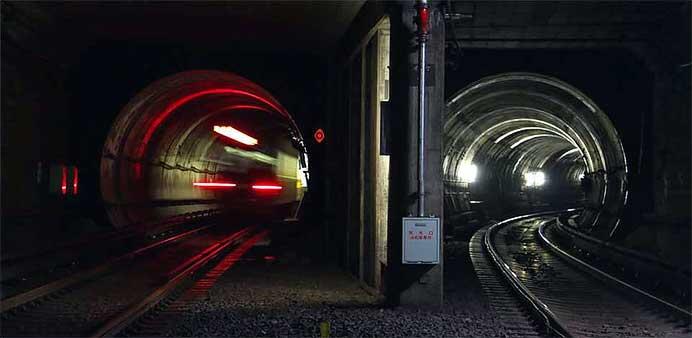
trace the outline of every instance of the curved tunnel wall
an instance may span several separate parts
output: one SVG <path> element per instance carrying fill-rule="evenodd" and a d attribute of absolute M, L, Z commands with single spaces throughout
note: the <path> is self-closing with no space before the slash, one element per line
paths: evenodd
<path fill-rule="evenodd" d="M 303 156 L 305 150 L 300 132 L 292 118 L 279 102 L 259 86 L 241 77 L 228 73 L 216 71 L 189 71 L 170 76 L 153 83 L 138 94 L 121 110 L 114 123 L 104 145 L 101 163 L 101 191 L 110 218 L 115 227 L 147 222 L 164 217 L 200 210 L 219 208 L 221 203 L 214 191 L 193 188 L 193 182 L 221 180 L 227 174 L 238 170 L 234 164 L 223 161 L 226 146 L 211 129 L 214 124 L 229 123 L 241 130 L 248 131 L 260 140 L 258 147 L 265 149 L 282 149 L 294 156 Z"/>
<path fill-rule="evenodd" d="M 446 210 L 453 213 L 470 209 L 469 201 L 477 199 L 500 206 L 505 212 L 532 198 L 548 201 L 562 200 L 575 206 L 580 199 L 586 210 L 581 219 L 582 226 L 610 234 L 618 224 L 620 214 L 627 198 L 626 174 L 627 164 L 622 144 L 616 130 L 607 116 L 598 106 L 579 90 L 555 78 L 531 73 L 506 73 L 484 78 L 459 91 L 448 103 L 444 129 L 445 151 L 443 167 L 446 189 Z M 538 171 L 545 174 L 545 183 L 542 187 L 527 186 L 527 173 Z M 478 174 L 474 183 L 464 176 L 470 166 L 476 166 Z"/>

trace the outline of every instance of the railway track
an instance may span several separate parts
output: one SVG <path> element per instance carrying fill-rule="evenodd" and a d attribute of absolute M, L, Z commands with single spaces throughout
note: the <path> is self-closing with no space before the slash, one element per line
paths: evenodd
<path fill-rule="evenodd" d="M 540 337 L 544 331 L 535 323 L 531 315 L 525 308 L 519 299 L 513 293 L 509 284 L 495 267 L 491 257 L 486 253 L 484 246 L 483 241 L 487 228 L 480 230 L 473 235 L 469 244 L 470 257 L 475 269 L 478 278 L 493 310 L 497 314 L 503 319 L 503 324 L 505 331 L 512 336 L 532 337 Z"/>
<path fill-rule="evenodd" d="M 185 299 L 192 300 L 213 285 L 213 277 L 222 273 L 258 240 L 267 234 L 267 230 L 261 231 L 256 227 L 247 227 L 230 233 L 225 229 L 210 228 L 170 243 L 109 263 L 86 272 L 42 287 L 3 301 L 1 336 L 89 336 L 100 337 L 136 333 L 144 327 L 140 324 L 155 317 L 162 322 L 176 309 L 181 310 L 180 302 Z M 156 326 L 149 325 L 147 333 L 152 333 L 151 329 Z M 157 316 L 165 312 L 168 316 Z"/>
<path fill-rule="evenodd" d="M 604 271 L 595 272 L 594 268 L 562 251 L 544 234 L 546 224 L 553 222 L 558 213 L 550 212 L 513 218 L 488 227 L 475 235 L 471 245 L 471 255 L 486 293 L 492 302 L 500 301 L 495 307 L 500 309 L 498 314 L 507 320 L 507 326 L 526 328 L 527 323 L 533 326 L 536 333 L 554 336 L 569 337 L 655 336 L 678 337 L 687 337 L 691 335 L 689 315 L 654 297 L 633 290 L 631 286 Z M 521 302 L 522 306 L 516 307 L 508 297 L 510 289 L 514 300 Z M 527 334 L 516 333 L 518 335 L 532 335 L 527 329 Z M 512 309 L 521 309 L 512 313 Z"/>
<path fill-rule="evenodd" d="M 51 247 L 37 247 L 29 253 L 3 255 L 1 262 L 2 270 L 0 281 L 3 302 L 0 308 L 3 312 L 9 303 L 7 299 L 26 292 L 104 264 L 118 256 L 125 257 L 133 252 L 141 252 L 158 245 L 182 238 L 198 230 L 202 230 L 216 223 L 220 212 L 216 210 L 204 210 L 167 218 L 156 222 L 134 225 L 128 228 L 84 236 L 67 243 L 58 244 Z"/>

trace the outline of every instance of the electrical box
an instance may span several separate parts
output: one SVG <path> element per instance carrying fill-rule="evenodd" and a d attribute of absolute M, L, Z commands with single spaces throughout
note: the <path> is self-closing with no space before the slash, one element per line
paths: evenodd
<path fill-rule="evenodd" d="M 402 223 L 403 227 L 402 238 L 402 264 L 438 264 L 440 257 L 440 219 L 431 217 L 404 217 Z"/>

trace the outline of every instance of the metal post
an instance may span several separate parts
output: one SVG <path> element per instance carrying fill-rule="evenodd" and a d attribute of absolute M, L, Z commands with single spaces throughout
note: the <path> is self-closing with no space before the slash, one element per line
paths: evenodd
<path fill-rule="evenodd" d="M 415 3 L 418 10 L 418 27 L 419 59 L 418 65 L 419 75 L 419 101 L 419 123 L 418 156 L 418 211 L 419 217 L 425 217 L 425 174 L 425 129 L 426 125 L 425 102 L 425 84 L 426 62 L 426 44 L 428 24 L 428 7 L 427 0 L 419 0 Z"/>

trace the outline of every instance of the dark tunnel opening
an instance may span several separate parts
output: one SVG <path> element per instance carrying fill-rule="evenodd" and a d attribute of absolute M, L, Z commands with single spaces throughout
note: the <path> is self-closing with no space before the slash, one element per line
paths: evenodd
<path fill-rule="evenodd" d="M 105 208 L 111 222 L 117 227 L 146 223 L 163 218 L 201 210 L 220 209 L 283 219 L 295 215 L 307 185 L 307 155 L 301 134 L 293 119 L 282 105 L 265 90 L 248 80 L 233 74 L 217 71 L 188 71 L 169 76 L 153 83 L 136 95 L 121 111 L 114 121 L 103 148 L 100 171 L 100 185 Z M 276 193 L 265 192 L 266 189 L 277 189 Z M 223 129 L 232 130 L 231 134 L 226 133 Z"/>
<path fill-rule="evenodd" d="M 618 133 L 606 114 L 585 94 L 568 84 L 555 78 L 533 73 L 506 73 L 480 79 L 461 90 L 448 101 L 448 113 L 444 127 L 445 152 L 443 166 L 445 185 L 445 210 L 450 214 L 481 208 L 497 215 L 521 208 L 539 207 L 550 201 L 553 206 L 573 207 L 582 206 L 586 209 L 580 220 L 581 226 L 600 235 L 611 236 L 618 226 L 623 208 L 627 200 L 627 159 Z"/>

